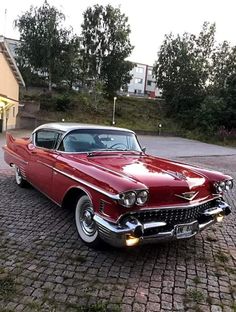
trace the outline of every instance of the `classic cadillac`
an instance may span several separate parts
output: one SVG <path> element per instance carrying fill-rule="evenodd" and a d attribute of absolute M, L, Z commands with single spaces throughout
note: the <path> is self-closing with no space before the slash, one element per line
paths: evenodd
<path fill-rule="evenodd" d="M 233 181 L 231 177 L 215 171 L 211 171 L 165 159 L 147 155 L 140 145 L 134 132 L 121 128 L 69 123 L 52 123 L 42 125 L 34 130 L 30 138 L 14 139 L 12 135 L 8 134 L 4 148 L 5 161 L 15 169 L 16 184 L 23 187 L 30 183 L 53 201 L 60 206 L 75 208 L 75 221 L 79 236 L 87 244 L 96 248 L 102 241 L 117 247 L 132 246 L 144 243 L 152 243 L 165 240 L 184 239 L 192 237 L 215 222 L 219 222 L 230 213 L 230 208 L 223 198 L 224 193 L 233 187 Z"/>

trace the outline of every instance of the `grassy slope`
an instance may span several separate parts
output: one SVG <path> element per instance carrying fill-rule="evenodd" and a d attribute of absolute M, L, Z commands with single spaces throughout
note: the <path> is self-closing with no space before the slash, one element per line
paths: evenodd
<path fill-rule="evenodd" d="M 199 132 L 199 130 L 193 131 L 189 131 L 184 129 L 173 120 L 165 116 L 164 112 L 165 108 L 164 101 L 140 98 L 124 97 L 118 97 L 116 104 L 116 112 L 115 116 L 116 126 L 132 129 L 134 131 L 158 133 L 158 125 L 162 124 L 161 134 L 175 135 L 216 144 L 236 146 L 236 141 L 234 138 L 230 140 L 210 136 L 205 133 Z M 84 123 L 89 123 L 111 125 L 112 120 L 113 100 L 112 101 L 97 98 L 96 104 L 92 95 L 73 93 L 68 95 L 64 94 L 54 94 L 52 98 L 46 95 L 43 100 L 39 95 L 30 95 L 28 99 L 39 101 L 41 101 L 41 110 L 37 117 L 44 122 L 51 121 L 60 121 L 63 119 L 66 121 L 72 121 Z M 65 112 L 57 111 L 56 108 L 58 99 L 63 99 L 66 97 L 69 101 L 69 108 Z"/>
<path fill-rule="evenodd" d="M 168 123 L 162 118 L 162 108 L 164 104 L 160 105 L 160 101 L 148 99 L 144 99 L 123 97 L 118 97 L 116 104 L 116 112 L 115 116 L 116 126 L 129 128 L 133 130 L 148 131 L 157 131 L 159 123 L 166 124 Z M 65 112 L 51 111 L 51 112 L 46 109 L 41 110 L 39 118 L 51 120 L 59 120 L 64 119 L 67 121 L 74 121 L 78 122 L 111 125 L 112 120 L 113 102 L 114 101 L 100 100 L 96 105 L 91 97 L 90 98 L 80 95 L 74 95 L 72 102 L 73 109 L 68 110 Z"/>

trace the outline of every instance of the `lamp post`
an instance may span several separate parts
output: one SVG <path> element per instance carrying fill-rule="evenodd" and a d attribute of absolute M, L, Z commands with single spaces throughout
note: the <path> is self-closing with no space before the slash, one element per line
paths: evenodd
<path fill-rule="evenodd" d="M 3 131 L 4 116 L 4 108 L 5 104 L 4 102 L 0 100 L 0 133 L 4 132 Z"/>
<path fill-rule="evenodd" d="M 112 125 L 115 125 L 115 117 L 116 103 L 117 97 L 114 97 L 113 100 L 114 100 L 113 104 L 113 108 L 112 121 Z"/>

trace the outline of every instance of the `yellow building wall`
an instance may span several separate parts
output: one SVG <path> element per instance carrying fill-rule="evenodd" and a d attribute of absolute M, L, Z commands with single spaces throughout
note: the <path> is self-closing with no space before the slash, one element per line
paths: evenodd
<path fill-rule="evenodd" d="M 19 96 L 19 85 L 10 67 L 8 62 L 5 57 L 3 53 L 2 54 L 0 50 L 0 94 L 1 96 L 5 96 L 9 98 L 12 104 L 15 104 L 9 110 L 8 114 L 7 129 L 10 129 L 15 128 L 16 122 L 16 116 L 18 112 L 18 104 Z M 3 129 L 5 132 L 6 128 L 6 113 L 4 113 L 2 117 L 3 117 Z"/>

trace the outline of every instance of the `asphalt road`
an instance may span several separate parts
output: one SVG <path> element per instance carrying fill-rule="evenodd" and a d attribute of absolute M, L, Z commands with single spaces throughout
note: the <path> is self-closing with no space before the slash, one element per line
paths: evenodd
<path fill-rule="evenodd" d="M 139 140 L 142 146 L 145 146 L 148 153 L 158 156 L 163 157 L 168 157 L 172 158 L 179 157 L 184 157 L 207 156 L 213 156 L 236 155 L 236 148 L 232 148 L 220 146 L 217 145 L 204 143 L 199 141 L 186 139 L 178 137 L 171 137 L 149 136 L 139 136 Z"/>

